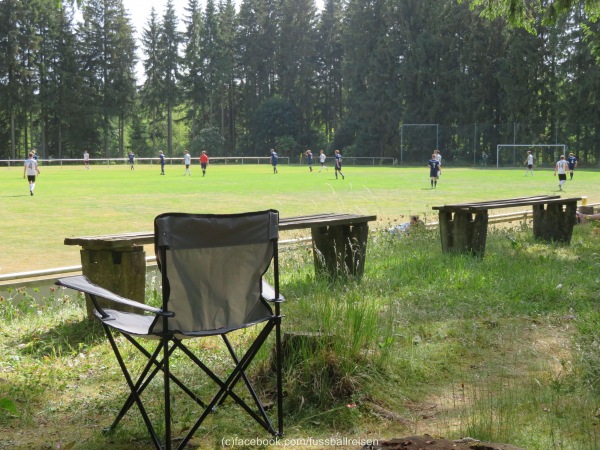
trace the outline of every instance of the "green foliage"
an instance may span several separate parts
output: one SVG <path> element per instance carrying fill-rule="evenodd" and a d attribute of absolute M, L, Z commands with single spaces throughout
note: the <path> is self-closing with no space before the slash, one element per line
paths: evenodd
<path fill-rule="evenodd" d="M 534 2 L 530 2 L 523 0 L 468 0 L 473 9 L 481 9 L 483 16 L 491 20 L 501 17 L 505 17 L 512 26 L 524 28 L 531 32 L 533 31 L 536 18 L 543 17 L 546 24 L 554 24 L 561 18 L 571 13 L 583 4 L 586 13 L 593 17 L 597 17 L 600 12 L 600 3 L 596 0 L 586 0 L 582 2 L 571 0 L 554 0 L 544 3 Z M 457 0 L 460 4 L 466 0 Z"/>
<path fill-rule="evenodd" d="M 298 119 L 297 112 L 292 104 L 288 101 L 279 97 L 272 97 L 262 102 L 259 106 L 253 118 L 251 130 L 256 140 L 255 142 L 257 154 L 261 154 L 267 149 L 276 147 L 277 138 L 281 138 L 286 137 L 295 139 L 299 131 L 298 126 Z"/>
<path fill-rule="evenodd" d="M 274 148 L 277 149 L 279 155 L 282 156 L 284 155 L 294 157 L 294 155 L 298 153 L 299 148 L 300 148 L 294 137 L 285 135 L 287 136 L 279 136 L 274 139 L 274 144 L 275 144 Z"/>
<path fill-rule="evenodd" d="M 225 139 L 217 128 L 211 127 L 213 128 L 206 128 L 200 131 L 192 140 L 190 144 L 190 151 L 192 155 L 199 155 L 203 149 L 211 156 L 224 156 L 224 149 Z"/>
<path fill-rule="evenodd" d="M 555 0 L 546 2 L 517 0 L 424 0 L 419 2 L 326 0 L 320 12 L 314 0 L 248 0 L 240 3 L 238 12 L 234 1 L 190 1 L 180 18 L 168 2 L 160 13 L 150 8 L 140 43 L 136 43 L 129 19 L 119 0 L 86 0 L 76 15 L 70 1 L 61 9 L 49 8 L 46 0 L 0 2 L 0 158 L 19 158 L 31 147 L 38 147 L 41 157 L 79 157 L 84 146 L 94 155 L 122 155 L 131 147 L 136 154 L 155 155 L 162 146 L 168 156 L 179 154 L 201 129 L 217 127 L 225 142 L 223 154 L 259 155 L 275 145 L 276 137 L 291 136 L 300 148 L 339 148 L 349 155 L 398 158 L 400 145 L 399 124 L 439 124 L 439 133 L 424 135 L 414 130 L 404 137 L 405 161 L 420 163 L 423 149 L 442 148 L 446 163 L 469 164 L 484 150 L 493 159 L 496 145 L 508 142 L 562 142 L 575 149 L 581 164 L 598 164 L 600 152 L 595 146 L 600 134 L 594 122 L 600 103 L 591 93 L 598 92 L 598 1 Z M 135 83 L 135 43 L 142 49 L 143 78 Z M 264 106 L 272 99 L 288 102 L 278 113 Z M 190 133 L 177 133 L 176 120 L 184 122 Z M 182 34 L 176 29 L 182 18 L 185 29 Z M 133 107 L 137 97 L 141 98 L 141 110 Z M 86 22 L 75 23 L 80 14 Z"/>
<path fill-rule="evenodd" d="M 17 408 L 15 402 L 7 398 L 0 398 L 0 410 L 4 410 L 4 411 L 12 414 L 15 415 L 17 414 Z"/>

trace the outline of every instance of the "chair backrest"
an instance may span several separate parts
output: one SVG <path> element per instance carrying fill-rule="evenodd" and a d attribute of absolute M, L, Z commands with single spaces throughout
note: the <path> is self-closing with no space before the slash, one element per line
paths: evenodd
<path fill-rule="evenodd" d="M 265 320 L 272 316 L 271 308 L 261 299 L 262 277 L 275 257 L 278 235 L 278 211 L 268 210 L 259 212 L 216 215 L 172 213 L 160 214 L 155 220 L 155 248 L 163 286 L 163 308 L 175 313 L 174 317 L 168 319 L 168 327 L 171 332 L 185 336 L 221 333 Z M 152 331 L 160 333 L 163 329 L 163 321 L 157 321 Z M 275 286 L 278 292 L 278 279 Z"/>

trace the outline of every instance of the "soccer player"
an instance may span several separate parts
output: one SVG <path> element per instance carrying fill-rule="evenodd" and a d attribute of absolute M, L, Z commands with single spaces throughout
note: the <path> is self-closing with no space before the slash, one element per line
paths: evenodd
<path fill-rule="evenodd" d="M 430 178 L 431 188 L 433 189 L 437 187 L 437 182 L 439 178 L 439 174 L 441 173 L 441 167 L 439 162 L 436 157 L 436 153 L 433 153 L 431 159 L 428 163 L 430 170 Z"/>
<path fill-rule="evenodd" d="M 184 156 L 184 160 L 183 161 L 185 165 L 185 168 L 184 177 L 187 173 L 190 177 L 191 175 L 190 167 L 191 161 L 191 157 L 188 150 L 185 150 Z"/>
<path fill-rule="evenodd" d="M 342 170 L 342 156 L 339 150 L 336 149 L 334 153 L 335 163 L 335 176 L 337 180 L 338 178 L 338 171 L 344 181 L 345 178 L 341 170 Z"/>
<path fill-rule="evenodd" d="M 559 186 L 559 190 L 562 191 L 562 186 L 566 181 L 566 174 L 568 167 L 568 163 L 565 159 L 565 155 L 561 155 L 559 161 L 557 161 L 554 173 L 554 176 L 556 176 L 558 172 Z"/>
<path fill-rule="evenodd" d="M 439 177 L 441 174 L 441 167 L 442 157 L 440 151 L 436 149 L 437 150 L 434 150 L 435 159 L 438 161 L 439 165 L 437 178 L 439 179 Z"/>
<path fill-rule="evenodd" d="M 84 162 L 84 167 L 85 165 L 86 170 L 89 170 L 89 154 L 87 150 L 84 150 L 83 158 Z"/>
<path fill-rule="evenodd" d="M 533 169 L 534 157 L 531 152 L 532 151 L 528 151 L 527 154 L 527 158 L 524 163 L 525 164 L 527 165 L 527 169 L 525 175 L 526 177 L 530 171 L 532 177 L 533 175 Z"/>
<path fill-rule="evenodd" d="M 326 166 L 325 167 L 326 156 L 323 150 L 320 150 L 320 156 L 319 154 L 320 163 L 321 167 L 319 171 L 320 173 L 322 170 L 323 169 L 328 170 Z"/>
<path fill-rule="evenodd" d="M 24 164 L 24 173 L 23 178 L 28 178 L 30 194 L 32 197 L 34 193 L 36 179 L 36 175 L 39 175 L 38 162 L 34 158 L 33 152 L 29 152 L 28 157 Z"/>
<path fill-rule="evenodd" d="M 271 162 L 273 169 L 273 173 L 276 174 L 279 172 L 277 170 L 278 156 L 274 149 L 271 149 Z"/>
<path fill-rule="evenodd" d="M 577 157 L 571 152 L 568 157 L 567 160 L 570 176 L 570 180 L 574 179 L 573 178 L 574 170 L 576 166 L 577 168 Z"/>
<path fill-rule="evenodd" d="M 130 170 L 134 170 L 135 155 L 134 155 L 133 151 L 131 151 L 128 153 L 128 157 L 130 166 Z"/>
<path fill-rule="evenodd" d="M 310 149 L 308 149 L 305 154 L 306 155 L 307 163 L 311 173 L 313 170 L 312 166 L 313 162 L 313 157 L 312 153 Z"/>
<path fill-rule="evenodd" d="M 163 151 L 159 151 L 159 155 L 161 168 L 161 172 L 160 175 L 165 175 L 164 169 L 165 163 L 165 157 Z"/>
<path fill-rule="evenodd" d="M 200 157 L 200 161 L 201 167 L 203 173 L 203 177 L 205 176 L 208 163 L 209 163 L 209 158 L 205 151 L 202 151 L 202 153 Z"/>

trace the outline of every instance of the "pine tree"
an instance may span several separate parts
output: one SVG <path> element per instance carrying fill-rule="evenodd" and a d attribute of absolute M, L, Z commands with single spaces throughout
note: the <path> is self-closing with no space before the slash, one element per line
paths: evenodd
<path fill-rule="evenodd" d="M 293 105 L 298 115 L 299 136 L 294 136 L 302 146 L 307 146 L 316 139 L 313 131 L 317 77 L 317 59 L 316 6 L 314 0 L 283 0 L 279 9 L 278 22 L 277 71 L 277 90 L 279 94 Z"/>
<path fill-rule="evenodd" d="M 142 50 L 145 57 L 143 61 L 145 80 L 140 91 L 140 105 L 141 111 L 148 115 L 152 153 L 157 154 L 157 141 L 162 135 L 160 125 L 163 121 L 162 73 L 159 49 L 160 27 L 155 9 L 152 7 L 147 24 L 142 33 Z M 172 156 L 170 152 L 166 154 Z"/>
<path fill-rule="evenodd" d="M 226 148 L 235 149 L 236 139 L 235 133 L 236 125 L 236 84 L 235 80 L 236 76 L 235 69 L 235 36 L 236 14 L 233 0 L 221 0 L 218 8 L 219 50 L 219 70 L 221 74 L 221 83 L 219 91 L 219 101 L 221 120 L 221 134 L 224 135 Z"/>
<path fill-rule="evenodd" d="M 316 113 L 325 130 L 325 134 L 328 141 L 332 140 L 334 133 L 341 123 L 343 116 L 343 102 L 342 89 L 343 85 L 342 70 L 343 53 L 342 38 L 342 0 L 326 0 L 324 8 L 320 16 L 318 25 L 317 64 L 316 70 L 318 87 L 315 101 Z"/>
<path fill-rule="evenodd" d="M 178 104 L 180 96 L 178 81 L 180 74 L 181 58 L 179 52 L 179 46 L 182 40 L 181 36 L 177 28 L 178 20 L 174 8 L 172 0 L 168 0 L 162 22 L 162 26 L 159 33 L 158 46 L 157 50 L 159 67 L 159 74 L 161 81 L 161 93 L 167 115 L 167 151 L 168 155 L 172 155 L 173 151 L 173 110 Z"/>
<path fill-rule="evenodd" d="M 206 88 L 203 76 L 204 72 L 203 59 L 202 34 L 202 13 L 199 5 L 198 0 L 189 0 L 186 10 L 187 15 L 184 20 L 186 28 L 183 36 L 184 48 L 184 55 L 182 59 L 182 72 L 183 72 L 181 84 L 182 92 L 182 97 L 187 110 L 186 119 L 190 125 L 191 135 L 189 140 L 193 140 L 195 135 L 201 127 L 201 116 L 204 106 L 204 100 L 206 97 Z"/>
<path fill-rule="evenodd" d="M 236 47 L 238 56 L 237 63 L 237 70 L 240 81 L 240 95 L 243 100 L 241 107 L 241 126 L 249 130 L 254 113 L 259 107 L 261 103 L 275 94 L 275 82 L 276 74 L 275 65 L 276 57 L 277 21 L 275 0 L 243 0 L 240 6 L 240 11 L 238 15 L 238 29 Z M 248 142 L 244 145 L 253 152 L 266 150 L 259 150 L 253 137 L 249 136 Z"/>

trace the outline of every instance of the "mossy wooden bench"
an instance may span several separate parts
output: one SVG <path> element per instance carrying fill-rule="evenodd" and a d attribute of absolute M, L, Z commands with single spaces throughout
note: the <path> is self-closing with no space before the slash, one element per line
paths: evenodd
<path fill-rule="evenodd" d="M 576 221 L 577 202 L 582 198 L 562 198 L 558 195 L 552 196 L 543 195 L 536 196 L 438 206 L 432 207 L 439 212 L 439 227 L 443 252 L 467 253 L 480 257 L 484 256 L 487 235 L 488 213 L 489 209 L 508 208 L 526 206 L 533 206 L 533 232 L 536 239 L 566 243 L 570 243 L 573 227 Z"/>
<path fill-rule="evenodd" d="M 136 232 L 111 235 L 68 237 L 64 240 L 64 245 L 79 245 L 82 265 L 82 273 L 92 281 L 122 296 L 143 302 L 145 297 L 146 256 L 143 245 L 154 244 L 154 232 Z M 340 275 L 362 276 L 365 262 L 368 232 L 368 222 L 377 220 L 375 215 L 367 215 L 332 213 L 326 213 L 284 218 L 280 218 L 279 231 L 303 229 L 311 229 L 315 273 L 336 277 Z M 92 314 L 91 301 L 87 300 L 88 316 Z"/>

